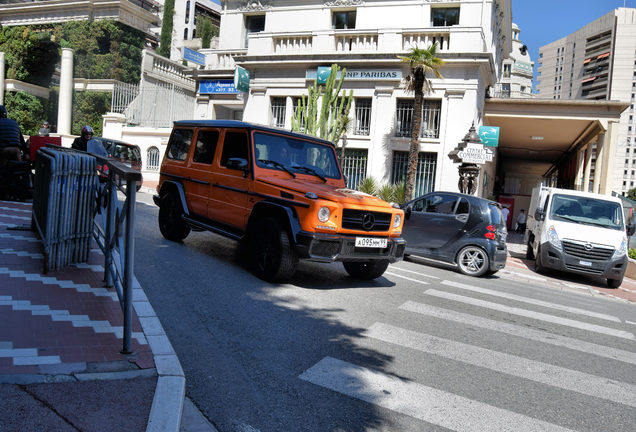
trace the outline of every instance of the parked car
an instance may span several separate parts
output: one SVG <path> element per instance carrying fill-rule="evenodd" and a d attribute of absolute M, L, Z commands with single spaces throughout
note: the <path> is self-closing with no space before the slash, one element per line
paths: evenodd
<path fill-rule="evenodd" d="M 433 192 L 417 198 L 403 205 L 405 212 L 405 219 L 403 237 L 407 242 L 405 255 L 411 255 L 455 264 L 462 273 L 472 276 L 478 276 L 494 273 L 505 267 L 507 253 L 506 240 L 507 232 L 500 205 L 495 202 L 474 196 L 451 192 Z"/>
<path fill-rule="evenodd" d="M 101 137 L 93 137 L 92 139 L 99 141 L 104 147 L 108 153 L 109 157 L 114 159 L 140 172 L 142 169 L 142 163 L 140 147 L 136 145 L 113 139 Z M 137 182 L 136 188 L 137 192 L 141 187 L 143 183 L 143 179 Z"/>
<path fill-rule="evenodd" d="M 374 279 L 380 277 L 391 263 L 401 260 L 404 252 L 404 240 L 400 237 L 404 212 L 397 206 L 367 194 L 347 189 L 333 144 L 328 141 L 306 135 L 244 122 L 225 120 L 184 120 L 175 122 L 160 171 L 160 180 L 154 200 L 159 207 L 159 229 L 167 240 L 180 241 L 186 238 L 191 229 L 208 230 L 241 242 L 255 274 L 266 281 L 280 281 L 292 278 L 300 259 L 321 262 L 340 261 L 351 276 L 358 279 Z"/>

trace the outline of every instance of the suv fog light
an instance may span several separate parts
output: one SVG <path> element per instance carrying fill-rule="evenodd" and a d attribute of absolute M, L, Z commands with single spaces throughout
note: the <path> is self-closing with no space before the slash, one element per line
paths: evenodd
<path fill-rule="evenodd" d="M 320 222 L 324 222 L 323 223 L 328 221 L 330 217 L 330 211 L 328 207 L 323 206 L 323 207 L 320 208 L 318 212 L 318 218 Z"/>
<path fill-rule="evenodd" d="M 400 225 L 402 221 L 402 218 L 400 214 L 396 214 L 393 223 L 393 228 L 398 228 Z"/>

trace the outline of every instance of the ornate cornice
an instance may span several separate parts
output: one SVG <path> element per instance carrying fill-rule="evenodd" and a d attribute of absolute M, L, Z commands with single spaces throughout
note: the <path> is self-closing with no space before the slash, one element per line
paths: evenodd
<path fill-rule="evenodd" d="M 244 5 L 238 8 L 239 11 L 262 11 L 267 10 L 272 8 L 271 3 L 259 0 L 247 0 Z"/>
<path fill-rule="evenodd" d="M 334 7 L 353 6 L 358 6 L 364 4 L 364 0 L 333 0 L 331 1 L 327 1 L 323 4 L 328 7 Z"/>

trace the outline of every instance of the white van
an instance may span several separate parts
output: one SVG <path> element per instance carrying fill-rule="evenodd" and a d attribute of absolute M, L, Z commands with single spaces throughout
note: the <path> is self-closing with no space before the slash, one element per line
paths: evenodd
<path fill-rule="evenodd" d="M 527 226 L 524 238 L 527 245 L 527 259 L 535 259 L 535 269 L 540 273 L 545 267 L 569 272 L 606 278 L 608 287 L 616 288 L 621 285 L 627 265 L 628 235 L 634 234 L 634 226 L 630 224 L 626 229 L 622 204 L 620 198 L 591 193 L 539 186 L 533 190 L 527 220 Z"/>

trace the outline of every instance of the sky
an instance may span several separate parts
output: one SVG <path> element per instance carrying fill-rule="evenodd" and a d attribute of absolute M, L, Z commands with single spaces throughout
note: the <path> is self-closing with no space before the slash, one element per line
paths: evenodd
<path fill-rule="evenodd" d="M 512 8 L 512 21 L 518 25 L 521 31 L 520 38 L 523 44 L 527 46 L 530 55 L 535 64 L 535 82 L 539 48 L 578 30 L 593 21 L 619 7 L 636 8 L 636 0 L 511 0 Z"/>

